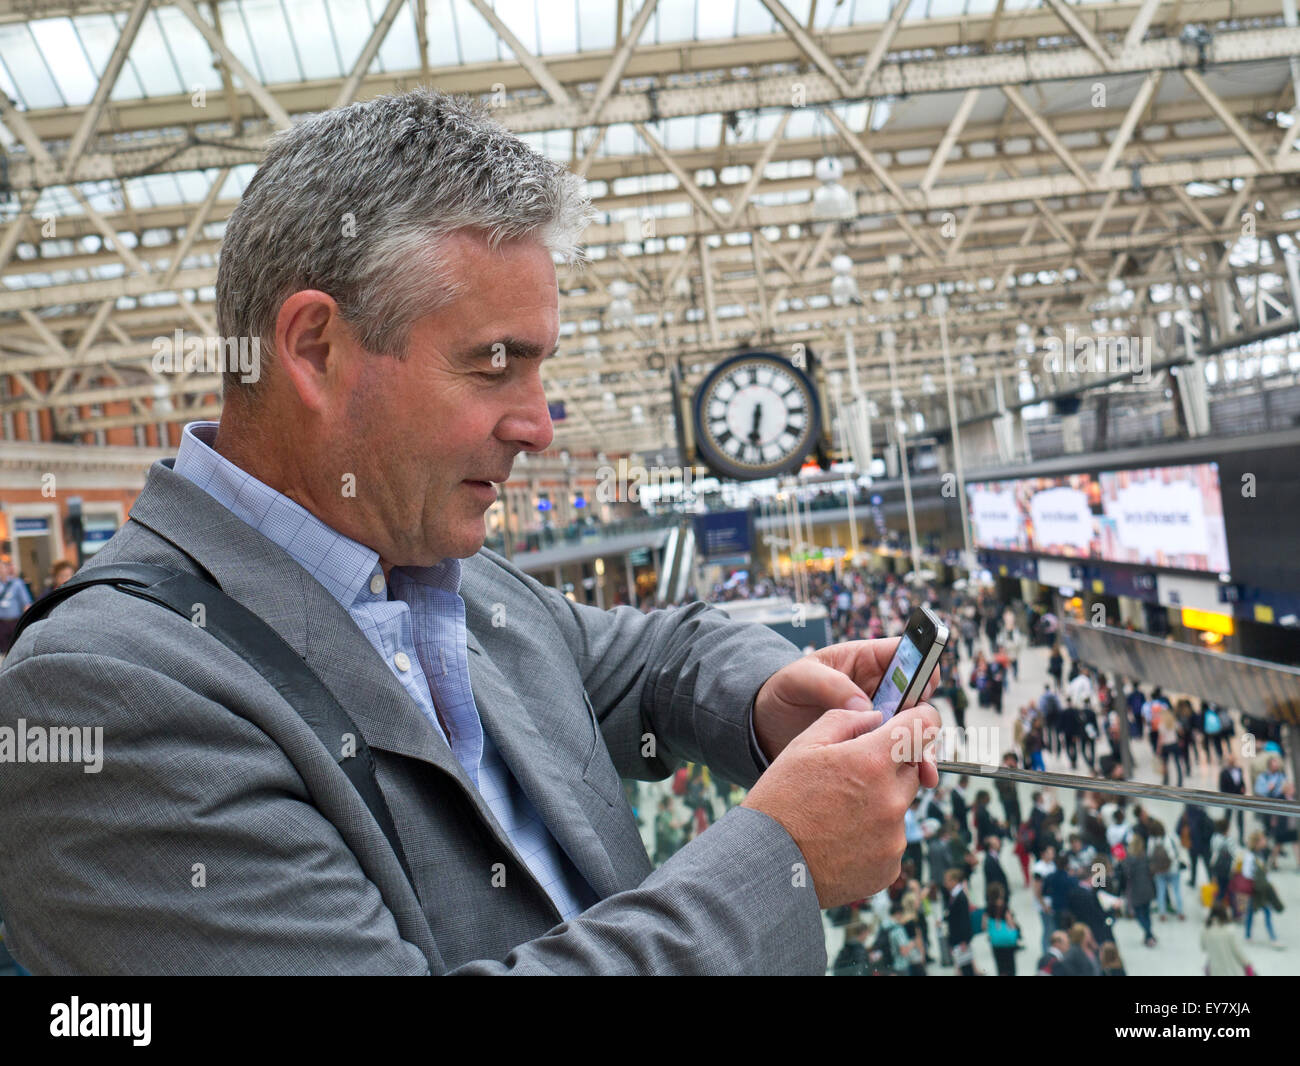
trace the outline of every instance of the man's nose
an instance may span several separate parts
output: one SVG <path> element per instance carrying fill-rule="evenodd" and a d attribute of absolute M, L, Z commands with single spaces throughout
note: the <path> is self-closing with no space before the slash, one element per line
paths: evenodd
<path fill-rule="evenodd" d="M 540 452 L 549 447 L 554 437 L 554 429 L 543 384 L 539 372 L 534 369 L 520 385 L 521 393 L 518 400 L 500 426 L 498 436 L 505 441 L 515 444 L 525 451 Z"/>

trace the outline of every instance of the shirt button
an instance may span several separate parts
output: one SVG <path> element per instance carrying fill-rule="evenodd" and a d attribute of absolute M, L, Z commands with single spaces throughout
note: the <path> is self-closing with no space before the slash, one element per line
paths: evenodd
<path fill-rule="evenodd" d="M 403 652 L 398 652 L 394 657 L 394 663 L 400 672 L 407 672 L 410 668 L 411 664 L 408 655 Z"/>
<path fill-rule="evenodd" d="M 385 580 L 382 574 L 375 574 L 371 579 L 369 588 L 373 594 L 378 594 L 384 591 L 385 587 Z"/>

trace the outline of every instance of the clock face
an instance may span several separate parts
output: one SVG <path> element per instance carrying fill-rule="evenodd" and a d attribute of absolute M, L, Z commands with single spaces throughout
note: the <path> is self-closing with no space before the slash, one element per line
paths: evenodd
<path fill-rule="evenodd" d="M 754 480 L 797 469 L 813 447 L 820 432 L 820 413 L 815 391 L 806 375 L 781 357 L 765 353 L 748 353 L 730 358 L 717 366 L 700 386 L 695 399 L 696 438 L 701 455 L 719 475 L 742 480 Z"/>

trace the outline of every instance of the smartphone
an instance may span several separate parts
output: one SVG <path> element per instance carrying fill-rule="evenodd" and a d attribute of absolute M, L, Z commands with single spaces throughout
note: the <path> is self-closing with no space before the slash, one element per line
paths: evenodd
<path fill-rule="evenodd" d="M 930 679 L 948 639 L 949 631 L 936 615 L 924 606 L 918 606 L 911 612 L 895 653 L 878 687 L 871 697 L 873 708 L 882 713 L 882 724 L 898 712 L 914 705 Z"/>

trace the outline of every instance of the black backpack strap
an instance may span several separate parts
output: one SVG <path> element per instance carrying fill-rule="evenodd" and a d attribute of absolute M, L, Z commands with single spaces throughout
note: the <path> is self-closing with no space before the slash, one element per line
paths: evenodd
<path fill-rule="evenodd" d="M 14 636 L 14 642 L 28 626 L 44 618 L 59 603 L 83 589 L 104 584 L 133 596 L 158 604 L 191 621 L 195 606 L 203 606 L 203 628 L 267 679 L 306 722 L 349 779 L 385 835 L 414 890 L 415 884 L 390 811 L 377 784 L 373 757 L 358 727 L 317 675 L 272 627 L 213 583 L 190 574 L 153 564 L 128 563 L 104 565 L 82 572 L 29 607 L 20 618 Z M 352 737 L 355 754 L 343 755 L 345 734 Z"/>

